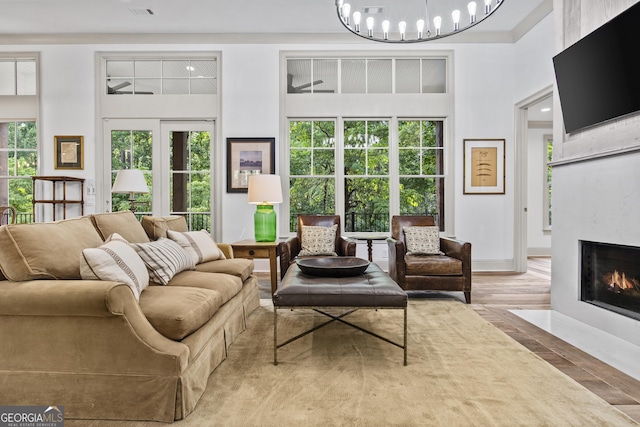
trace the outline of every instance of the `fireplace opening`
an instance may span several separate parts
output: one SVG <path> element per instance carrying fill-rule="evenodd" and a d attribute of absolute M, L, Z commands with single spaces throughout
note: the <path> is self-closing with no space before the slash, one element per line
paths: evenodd
<path fill-rule="evenodd" d="M 581 247 L 581 300 L 603 308 L 635 319 L 640 321 L 640 248 L 630 246 L 584 241 L 580 241 Z"/>

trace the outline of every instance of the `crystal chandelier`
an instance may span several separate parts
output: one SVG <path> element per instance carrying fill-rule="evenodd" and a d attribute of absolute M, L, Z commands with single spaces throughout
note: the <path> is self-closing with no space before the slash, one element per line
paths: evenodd
<path fill-rule="evenodd" d="M 479 0 L 466 3 L 467 0 L 424 0 L 424 8 L 421 0 L 410 1 L 388 0 L 389 6 L 367 6 L 368 0 L 350 0 L 350 4 L 343 0 L 336 0 L 337 13 L 341 23 L 351 32 L 363 38 L 379 42 L 394 43 L 409 43 L 431 41 L 459 33 L 472 27 L 488 17 L 493 13 L 503 4 L 505 0 Z M 484 4 L 483 10 L 479 10 L 478 3 Z M 390 33 L 392 28 L 398 32 Z M 383 3 L 379 0 L 376 4 Z"/>

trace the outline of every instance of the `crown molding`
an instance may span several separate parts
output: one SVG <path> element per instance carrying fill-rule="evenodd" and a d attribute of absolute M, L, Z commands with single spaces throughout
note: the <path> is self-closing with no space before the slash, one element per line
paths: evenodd
<path fill-rule="evenodd" d="M 397 48 L 400 44 L 381 43 L 358 37 L 345 31 L 340 33 L 169 33 L 94 33 L 40 34 L 8 34 L 0 35 L 0 45 L 33 45 L 74 44 L 204 44 L 353 44 L 371 44 L 393 46 Z M 403 44 L 403 46 L 425 46 L 431 44 L 486 43 L 512 43 L 516 42 L 512 31 L 493 32 L 471 31 L 464 31 L 455 35 L 436 40 L 414 43 Z"/>

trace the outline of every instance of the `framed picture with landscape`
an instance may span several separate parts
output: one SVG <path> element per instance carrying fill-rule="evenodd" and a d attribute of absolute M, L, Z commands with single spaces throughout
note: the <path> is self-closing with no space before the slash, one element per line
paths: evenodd
<path fill-rule="evenodd" d="M 248 179 L 250 175 L 261 174 L 271 174 L 275 173 L 275 138 L 227 138 L 227 192 L 232 193 L 246 193 L 248 190 Z"/>
<path fill-rule="evenodd" d="M 54 163 L 55 169 L 76 169 L 81 170 L 84 168 L 83 157 L 83 136 L 54 136 Z"/>
<path fill-rule="evenodd" d="M 505 194 L 505 139 L 464 139 L 464 194 Z"/>

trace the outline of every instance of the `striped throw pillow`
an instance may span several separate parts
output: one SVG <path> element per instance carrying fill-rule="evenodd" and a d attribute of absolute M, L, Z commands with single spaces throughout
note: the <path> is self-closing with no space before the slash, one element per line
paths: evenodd
<path fill-rule="evenodd" d="M 144 263 L 133 248 L 131 248 L 127 241 L 115 232 L 104 244 L 96 248 L 87 248 L 82 251 L 80 263 L 80 271 L 82 279 L 87 280 L 100 280 L 121 282 L 127 284 L 132 290 L 136 300 L 139 300 L 140 294 L 149 285 L 149 275 L 146 267 Z"/>
<path fill-rule="evenodd" d="M 182 232 L 167 230 L 167 237 L 176 242 L 191 256 L 195 264 L 226 258 L 210 235 L 206 230 L 187 232 Z"/>
<path fill-rule="evenodd" d="M 178 273 L 185 270 L 195 270 L 195 264 L 190 256 L 178 243 L 166 238 L 160 238 L 159 240 L 148 243 L 130 243 L 146 266 L 149 273 L 149 281 L 159 284 L 165 285 Z"/>

